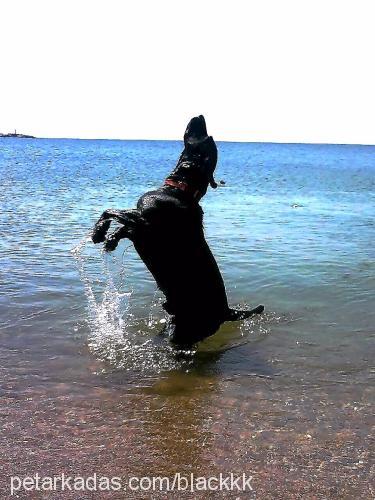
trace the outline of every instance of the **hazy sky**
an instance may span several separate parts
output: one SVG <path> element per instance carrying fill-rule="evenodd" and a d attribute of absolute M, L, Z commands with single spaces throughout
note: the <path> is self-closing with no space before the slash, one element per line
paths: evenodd
<path fill-rule="evenodd" d="M 177 0 L 0 0 L 0 132 L 12 130 L 47 137 L 118 138 L 181 138 L 189 117 L 204 113 L 211 133 L 215 139 L 288 142 L 326 142 L 375 144 L 375 0 L 198 0 L 181 1 Z"/>

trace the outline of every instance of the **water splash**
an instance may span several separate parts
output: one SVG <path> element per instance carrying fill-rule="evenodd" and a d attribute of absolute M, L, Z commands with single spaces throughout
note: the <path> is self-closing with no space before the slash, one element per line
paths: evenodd
<path fill-rule="evenodd" d="M 240 327 L 241 336 L 244 337 L 251 338 L 253 341 L 271 333 L 272 327 L 276 324 L 283 323 L 287 323 L 297 320 L 291 314 L 287 314 L 283 313 L 281 314 L 274 311 L 266 311 L 260 315 L 256 315 L 241 322 Z"/>
<path fill-rule="evenodd" d="M 157 289 L 154 294 L 149 313 L 147 325 L 151 328 L 155 327 L 158 325 L 162 325 L 166 323 L 166 318 L 161 318 L 159 319 L 162 303 L 165 299 L 161 291 Z"/>
<path fill-rule="evenodd" d="M 160 291 L 155 290 L 147 320 L 137 320 L 131 312 L 131 303 L 132 291 L 124 291 L 126 283 L 124 260 L 127 250 L 126 248 L 120 259 L 113 253 L 109 254 L 103 251 L 90 254 L 92 247 L 86 244 L 91 241 L 89 233 L 71 251 L 77 262 L 81 280 L 84 285 L 88 313 L 87 320 L 89 328 L 88 345 L 92 353 L 99 359 L 107 363 L 110 369 L 140 370 L 153 373 L 191 367 L 200 351 L 222 352 L 260 339 L 269 333 L 273 324 L 292 320 L 281 315 L 271 312 L 242 321 L 236 331 L 230 331 L 230 341 L 226 335 L 221 340 L 217 337 L 209 339 L 200 345 L 198 352 L 193 350 L 183 354 L 171 346 L 166 339 L 158 334 L 166 319 L 161 313 L 162 309 L 161 305 L 164 298 Z M 89 273 L 90 261 L 95 267 Z M 97 276 L 99 271 L 100 278 L 94 278 L 94 272 Z M 242 305 L 246 310 L 246 305 Z"/>
<path fill-rule="evenodd" d="M 90 257 L 84 253 L 91 238 L 89 233 L 70 251 L 76 260 L 81 280 L 83 284 L 87 301 L 88 322 L 89 330 L 88 345 L 92 353 L 99 359 L 107 363 L 113 369 L 138 370 L 156 372 L 180 368 L 184 365 L 192 363 L 194 351 L 181 360 L 181 356 L 176 354 L 176 350 L 163 338 L 156 335 L 161 325 L 167 321 L 163 318 L 158 319 L 158 312 L 162 299 L 159 291 L 155 292 L 154 299 L 151 306 L 147 323 L 145 325 L 131 319 L 130 306 L 132 292 L 124 292 L 125 273 L 123 263 L 124 253 L 120 264 L 115 254 L 101 253 L 101 262 L 96 261 L 96 266 L 100 266 L 102 270 L 101 276 L 104 277 L 104 289 L 97 300 L 95 290 L 95 282 L 101 281 L 90 276 L 88 265 Z M 115 283 L 112 269 L 116 264 L 120 265 L 119 283 Z"/>

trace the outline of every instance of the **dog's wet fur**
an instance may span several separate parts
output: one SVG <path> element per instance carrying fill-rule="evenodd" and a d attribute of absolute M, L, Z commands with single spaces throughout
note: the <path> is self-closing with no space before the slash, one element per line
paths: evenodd
<path fill-rule="evenodd" d="M 251 310 L 236 310 L 229 307 L 221 273 L 205 239 L 203 227 L 203 211 L 199 204 L 199 199 L 205 195 L 209 185 L 213 188 L 217 187 L 213 176 L 217 161 L 217 149 L 213 138 L 207 135 L 205 118 L 201 115 L 190 120 L 184 135 L 184 148 L 176 166 L 161 188 L 146 193 L 139 199 L 136 210 L 106 210 L 95 225 L 92 235 L 92 242 L 97 243 L 104 242 L 105 249 L 110 252 L 116 248 L 120 239 L 127 238 L 132 241 L 139 255 L 156 280 L 158 286 L 167 298 L 163 305 L 170 318 L 163 331 L 175 345 L 188 347 L 214 334 L 223 322 L 241 320 L 263 312 L 264 307 L 260 305 Z M 120 223 L 121 227 L 106 237 L 112 219 Z"/>

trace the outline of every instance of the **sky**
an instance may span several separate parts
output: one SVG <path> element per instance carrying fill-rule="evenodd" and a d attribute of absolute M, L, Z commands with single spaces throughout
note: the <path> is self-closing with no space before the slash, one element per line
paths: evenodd
<path fill-rule="evenodd" d="M 181 139 L 188 120 L 196 114 L 205 114 L 209 132 L 216 140 L 249 141 L 375 144 L 375 0 L 369 0 L 132 0 L 0 0 L 0 132 L 16 131 L 43 137 L 116 138 L 127 139 Z"/>

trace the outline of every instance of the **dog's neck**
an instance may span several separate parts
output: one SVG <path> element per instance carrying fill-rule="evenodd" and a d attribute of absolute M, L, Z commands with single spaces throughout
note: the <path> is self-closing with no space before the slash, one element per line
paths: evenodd
<path fill-rule="evenodd" d="M 178 188 L 197 200 L 201 199 L 206 194 L 209 182 L 207 176 L 201 166 L 199 157 L 192 157 L 187 155 L 184 151 L 181 155 L 175 168 L 168 177 L 165 182 L 166 185 Z"/>

